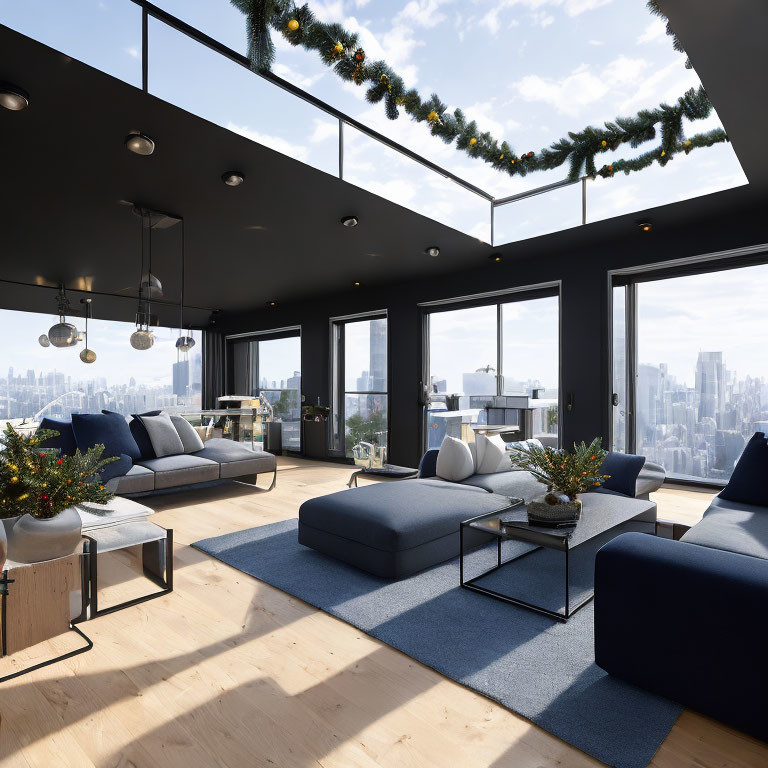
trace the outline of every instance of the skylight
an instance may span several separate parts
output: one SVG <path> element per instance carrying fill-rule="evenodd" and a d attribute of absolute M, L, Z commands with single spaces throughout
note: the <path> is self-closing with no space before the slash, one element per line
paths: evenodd
<path fill-rule="evenodd" d="M 481 130 L 509 143 L 517 155 L 541 150 L 569 133 L 667 102 L 673 104 L 685 91 L 700 84 L 694 69 L 685 69 L 685 55 L 674 51 L 663 21 L 650 14 L 644 0 L 399 0 L 308 0 L 316 19 L 356 33 L 369 61 L 383 59 L 424 99 L 436 92 L 451 110 L 460 107 Z M 197 114 L 330 173 L 338 172 L 338 127 L 334 119 L 271 86 L 160 23 L 150 19 L 150 91 Z M 427 123 L 415 123 L 402 109 L 398 120 L 387 120 L 383 104 L 369 104 L 364 97 L 368 86 L 341 80 L 314 52 L 292 45 L 278 32 L 272 31 L 276 51 L 272 72 L 500 199 L 565 179 L 568 166 L 513 177 L 431 135 Z M 344 132 L 344 179 L 488 242 L 492 238 L 488 202 L 347 126 Z M 677 155 L 664 168 L 655 163 L 642 171 L 587 183 L 587 222 L 743 185 L 748 182 L 729 143 Z M 581 224 L 581 193 L 571 186 L 496 209 L 493 242 L 500 244 Z M 247 51 L 245 16 L 227 0 L 157 0 L 156 4 L 243 54 Z M 32 0 L 3 22 L 75 55 L 79 54 L 54 38 L 62 33 L 38 29 L 51 16 L 40 12 L 51 0 Z M 127 0 L 106 0 L 100 3 L 76 3 L 91 20 L 86 30 L 137 7 Z M 658 139 L 634 149 L 625 144 L 596 156 L 597 167 L 647 152 L 658 144 Z M 132 44 L 121 29 L 119 48 L 112 48 L 112 72 L 128 65 L 119 58 L 136 60 L 140 31 Z M 714 111 L 709 118 L 685 125 L 686 137 L 721 126 Z"/>

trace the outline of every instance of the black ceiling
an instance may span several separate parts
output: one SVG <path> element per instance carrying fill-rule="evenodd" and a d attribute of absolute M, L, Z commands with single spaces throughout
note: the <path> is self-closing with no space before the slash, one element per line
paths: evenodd
<path fill-rule="evenodd" d="M 204 324 L 211 308 L 243 312 L 273 299 L 282 303 L 346 289 L 356 280 L 375 285 L 488 267 L 488 245 L 214 125 L 12 31 L 0 25 L 0 78 L 20 85 L 31 93 L 31 107 L 22 112 L 0 111 L 0 136 L 3 148 L 0 212 L 3 221 L 0 278 L 25 284 L 39 282 L 83 288 L 83 277 L 93 291 L 134 297 L 140 269 L 140 224 L 125 201 L 138 203 L 185 218 L 188 304 L 201 309 L 192 313 L 193 323 Z M 695 24 L 675 24 L 723 120 L 750 181 L 749 186 L 652 210 L 654 223 L 709 217 L 715 201 L 720 212 L 755 207 L 768 189 L 768 159 L 759 151 L 767 118 L 764 98 L 758 106 L 738 96 L 728 72 L 736 72 L 753 88 L 764 86 L 766 48 L 757 45 L 760 24 L 751 27 L 746 45 L 723 30 L 745 25 L 718 3 L 697 17 L 695 0 L 666 0 L 671 18 L 695 16 Z M 180 231 L 178 227 L 155 233 L 152 270 L 163 280 L 166 301 L 179 301 Z M 0 305 L 8 307 L 52 311 L 53 293 L 0 282 Z M 572 234 L 581 244 L 622 238 L 639 213 L 581 227 Z M 548 247 L 563 249 L 564 232 L 497 248 L 510 255 L 546 255 Z M 140 129 L 155 138 L 158 147 L 151 157 L 139 157 L 125 150 L 123 138 L 132 129 Z M 130 319 L 134 300 L 105 298 L 95 303 L 96 316 Z M 235 189 L 221 183 L 221 173 L 236 167 L 248 180 Z M 355 213 L 362 223 L 355 230 L 340 226 L 341 216 Z M 713 28 L 701 19 L 717 12 L 717 45 L 713 45 Z M 758 0 L 733 0 L 736 4 L 758 14 Z M 439 244 L 441 256 L 435 260 L 422 253 L 425 246 Z M 173 323 L 177 313 L 169 307 L 160 313 L 162 323 Z M 754 58 L 748 68 L 737 60 L 741 51 Z"/>

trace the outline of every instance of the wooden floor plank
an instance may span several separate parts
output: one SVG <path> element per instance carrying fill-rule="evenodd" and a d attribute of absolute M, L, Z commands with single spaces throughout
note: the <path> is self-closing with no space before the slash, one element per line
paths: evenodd
<path fill-rule="evenodd" d="M 476 768 L 591 768 L 601 764 L 517 715 L 342 622 L 189 546 L 195 540 L 294 517 L 303 500 L 344 489 L 352 470 L 345 466 L 281 457 L 277 488 L 269 493 L 240 483 L 147 498 L 157 523 L 175 529 L 175 593 L 89 622 L 85 627 L 95 643 L 95 650 L 0 686 L 0 767 L 66 766 L 108 768 L 240 768 L 244 766 L 350 768 Z M 695 713 L 685 711 L 651 763 L 654 768 L 755 768 L 768 764 L 768 746 Z M 693 525 L 714 495 L 666 487 L 653 495 L 661 517 Z M 102 569 L 104 598 L 117 599 L 142 587 L 134 561 L 119 555 Z"/>

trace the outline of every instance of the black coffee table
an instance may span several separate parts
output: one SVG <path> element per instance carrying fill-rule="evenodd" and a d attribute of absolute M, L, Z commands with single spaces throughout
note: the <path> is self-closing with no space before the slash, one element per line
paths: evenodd
<path fill-rule="evenodd" d="M 462 522 L 460 528 L 460 583 L 462 587 L 519 606 L 526 608 L 564 622 L 593 599 L 595 593 L 591 590 L 587 596 L 574 606 L 570 606 L 569 589 L 569 553 L 575 548 L 596 537 L 614 529 L 655 507 L 652 501 L 594 493 L 582 495 L 583 510 L 581 519 L 571 528 L 546 528 L 528 523 L 526 507 L 522 505 L 510 511 L 494 512 L 478 516 Z M 554 611 L 478 584 L 479 580 L 544 547 L 564 554 L 564 575 L 565 611 Z M 464 541 L 467 530 L 480 531 L 495 538 L 497 543 L 497 565 L 470 579 L 464 579 L 465 553 Z M 531 549 L 502 562 L 502 542 L 506 540 L 514 540 L 536 545 Z"/>
<path fill-rule="evenodd" d="M 418 476 L 418 469 L 396 465 L 386 464 L 380 468 L 372 467 L 364 467 L 354 472 L 350 478 L 348 485 L 349 488 L 358 486 L 358 476 L 365 475 L 376 477 L 377 479 L 394 480 L 408 479 Z"/>

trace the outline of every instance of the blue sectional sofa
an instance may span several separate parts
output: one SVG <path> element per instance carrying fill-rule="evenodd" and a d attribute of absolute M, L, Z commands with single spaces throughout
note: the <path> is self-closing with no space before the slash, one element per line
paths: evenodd
<path fill-rule="evenodd" d="M 418 478 L 377 484 L 346 490 L 305 501 L 299 509 L 298 539 L 301 544 L 386 579 L 401 579 L 436 564 L 459 556 L 459 523 L 474 516 L 498 510 L 507 505 L 509 497 L 523 498 L 527 502 L 543 494 L 543 486 L 527 471 L 510 471 L 473 475 L 460 482 L 450 482 L 436 476 L 437 450 L 429 450 L 421 460 Z M 645 494 L 660 487 L 665 475 L 654 470 L 641 482 L 640 476 L 631 489 Z M 654 508 L 632 523 L 636 530 L 654 533 L 656 520 Z M 484 542 L 485 536 L 476 541 L 464 540 L 467 549 Z M 630 496 L 617 490 L 601 489 L 618 497 Z"/>
<path fill-rule="evenodd" d="M 715 718 L 763 740 L 768 740 L 768 557 L 768 444 L 763 433 L 757 433 L 746 447 L 727 487 L 714 499 L 701 520 L 677 541 L 626 533 L 609 542 L 597 554 L 595 568 L 595 657 L 597 664 L 611 674 Z"/>

